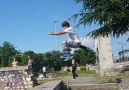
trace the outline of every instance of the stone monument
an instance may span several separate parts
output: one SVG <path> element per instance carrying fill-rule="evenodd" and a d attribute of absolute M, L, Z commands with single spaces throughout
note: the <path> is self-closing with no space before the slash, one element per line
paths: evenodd
<path fill-rule="evenodd" d="M 112 50 L 111 46 L 110 37 L 102 37 L 98 36 L 100 37 L 96 38 L 95 43 L 96 57 L 98 67 L 98 71 L 97 71 L 101 76 L 106 75 L 107 75 L 107 71 L 113 67 L 113 63 Z"/>

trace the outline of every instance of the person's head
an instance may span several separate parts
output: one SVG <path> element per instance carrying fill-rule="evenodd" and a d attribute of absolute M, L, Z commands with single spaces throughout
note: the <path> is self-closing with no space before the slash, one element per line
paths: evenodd
<path fill-rule="evenodd" d="M 62 23 L 63 30 L 64 28 L 64 30 L 69 27 L 70 27 L 70 26 L 69 22 L 65 21 Z"/>
<path fill-rule="evenodd" d="M 16 58 L 14 57 L 13 61 L 16 61 Z"/>
<path fill-rule="evenodd" d="M 32 59 L 30 55 L 29 54 L 28 59 Z"/>

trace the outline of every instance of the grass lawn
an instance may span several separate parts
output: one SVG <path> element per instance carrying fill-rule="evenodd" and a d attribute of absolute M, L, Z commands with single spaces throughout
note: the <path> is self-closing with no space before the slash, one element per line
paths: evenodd
<path fill-rule="evenodd" d="M 103 83 L 114 83 L 116 78 L 129 78 L 129 76 L 122 75 L 120 76 L 98 76 L 95 71 L 95 70 L 88 71 L 84 70 L 77 70 L 76 72 L 79 76 L 80 77 L 96 77 L 94 78 L 99 79 L 97 80 Z M 72 77 L 72 73 L 71 72 L 63 71 L 56 71 L 56 72 L 52 74 L 47 74 L 53 77 L 51 78 L 53 79 L 47 79 L 38 81 L 40 85 L 41 84 L 42 84 L 48 81 L 57 80 L 62 80 L 63 77 L 63 79 L 68 77 Z"/>
<path fill-rule="evenodd" d="M 76 73 L 80 76 L 87 76 L 85 77 L 91 76 L 95 76 L 96 74 L 95 70 L 89 70 L 91 71 L 83 70 L 77 70 Z"/>
<path fill-rule="evenodd" d="M 89 71 L 83 70 L 77 70 L 76 72 L 79 76 L 84 77 L 95 76 L 96 74 L 94 70 Z M 57 71 L 53 77 L 57 79 L 62 77 L 66 77 L 70 76 L 71 78 L 72 72 L 60 71 L 58 73 Z"/>
<path fill-rule="evenodd" d="M 56 71 L 56 72 L 52 74 L 47 74 L 52 76 L 52 79 L 47 79 L 38 81 L 39 84 L 42 84 L 48 81 L 57 80 L 61 80 L 63 78 L 68 77 L 72 77 L 72 73 L 71 72 L 63 71 Z M 89 71 L 83 70 L 77 70 L 76 72 L 79 76 L 80 77 L 86 77 L 95 76 L 96 74 L 94 70 Z"/>

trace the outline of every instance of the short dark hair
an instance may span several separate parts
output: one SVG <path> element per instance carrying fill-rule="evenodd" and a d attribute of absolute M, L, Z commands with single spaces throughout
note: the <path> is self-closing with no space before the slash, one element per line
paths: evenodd
<path fill-rule="evenodd" d="M 65 21 L 62 23 L 62 27 L 65 26 L 71 27 L 70 26 L 69 22 Z"/>

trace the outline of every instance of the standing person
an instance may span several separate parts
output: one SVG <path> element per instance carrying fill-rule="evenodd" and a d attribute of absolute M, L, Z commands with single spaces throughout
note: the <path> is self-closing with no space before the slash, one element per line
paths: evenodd
<path fill-rule="evenodd" d="M 33 63 L 34 63 L 32 58 L 30 57 L 32 56 L 28 56 L 28 72 L 29 74 L 33 74 Z"/>
<path fill-rule="evenodd" d="M 79 76 L 76 74 L 76 69 L 77 69 L 75 60 L 72 58 L 72 71 L 73 79 L 77 79 L 75 78 Z"/>
<path fill-rule="evenodd" d="M 43 66 L 42 69 L 43 73 L 43 77 L 47 78 L 46 77 L 46 66 Z"/>
<path fill-rule="evenodd" d="M 64 40 L 62 43 L 62 44 L 64 55 L 60 56 L 60 58 L 65 58 L 65 61 L 69 61 L 67 60 L 71 59 L 72 54 L 70 52 L 72 47 L 73 48 L 82 48 L 86 50 L 86 47 L 82 45 L 81 46 L 81 42 L 77 34 L 72 28 L 72 26 L 71 28 L 69 22 L 65 21 L 62 23 L 62 25 L 63 31 L 61 32 L 49 32 L 48 35 L 61 35 L 68 34 L 68 35 L 71 40 L 70 41 L 68 40 Z"/>

